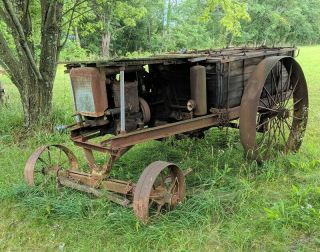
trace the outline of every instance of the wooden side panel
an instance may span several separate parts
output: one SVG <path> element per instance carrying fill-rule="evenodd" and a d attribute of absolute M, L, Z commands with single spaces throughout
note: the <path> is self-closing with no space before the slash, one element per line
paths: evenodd
<path fill-rule="evenodd" d="M 248 80 L 258 64 L 265 58 L 263 57 L 255 57 L 257 58 L 252 58 L 240 60 L 222 64 L 221 74 L 222 76 L 221 90 L 220 92 L 221 96 L 219 102 L 214 104 L 218 108 L 227 108 L 227 107 L 231 108 L 236 107 L 240 105 L 244 89 L 248 82 Z M 286 54 L 282 54 L 285 55 L 292 56 L 291 52 Z M 278 54 L 273 55 L 277 56 Z"/>

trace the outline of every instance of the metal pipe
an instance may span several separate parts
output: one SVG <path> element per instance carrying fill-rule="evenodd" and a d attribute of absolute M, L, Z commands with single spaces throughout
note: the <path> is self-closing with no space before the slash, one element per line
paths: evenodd
<path fill-rule="evenodd" d="M 124 70 L 120 71 L 120 131 L 121 133 L 125 132 L 125 98 L 124 77 Z"/>

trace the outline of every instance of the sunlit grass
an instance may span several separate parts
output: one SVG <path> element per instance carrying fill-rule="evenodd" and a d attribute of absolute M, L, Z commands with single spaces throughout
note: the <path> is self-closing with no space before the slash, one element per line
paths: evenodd
<path fill-rule="evenodd" d="M 301 63 L 309 84 L 310 102 L 310 114 L 307 132 L 304 143 L 299 153 L 268 162 L 261 166 L 248 163 L 243 156 L 243 151 L 237 130 L 229 130 L 229 135 L 218 129 L 209 129 L 204 139 L 157 142 L 153 141 L 136 146 L 116 164 L 112 176 L 119 178 L 137 180 L 145 166 L 156 160 L 172 161 L 184 169 L 191 167 L 195 171 L 187 177 L 187 200 L 175 210 L 168 214 L 155 219 L 147 226 L 140 225 L 131 211 L 102 199 L 96 199 L 84 194 L 67 189 L 45 188 L 27 188 L 22 177 L 24 164 L 31 153 L 40 145 L 51 143 L 64 143 L 74 151 L 79 158 L 83 153 L 71 144 L 68 134 L 59 134 L 46 129 L 30 134 L 21 128 L 22 121 L 21 108 L 17 91 L 7 78 L 0 77 L 4 81 L 8 98 L 6 107 L 0 109 L 1 120 L 0 125 L 0 250 L 21 250 L 30 251 L 39 250 L 94 251 L 98 250 L 113 251 L 236 251 L 281 251 L 298 250 L 315 251 L 320 245 L 320 175 L 320 154 L 319 150 L 320 128 L 320 100 L 320 46 L 302 48 L 298 61 Z M 54 90 L 54 124 L 72 123 L 73 107 L 68 75 L 63 74 L 63 67 L 60 65 Z"/>

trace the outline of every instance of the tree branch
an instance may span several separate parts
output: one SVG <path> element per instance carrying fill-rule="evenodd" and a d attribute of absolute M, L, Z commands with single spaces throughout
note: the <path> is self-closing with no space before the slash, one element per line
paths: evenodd
<path fill-rule="evenodd" d="M 19 71 L 14 70 L 19 66 L 19 62 L 15 57 L 12 52 L 12 51 L 9 47 L 5 38 L 3 34 L 0 31 L 0 53 L 1 61 L 5 66 L 6 70 L 10 73 L 11 73 L 12 78 L 15 80 L 15 83 L 19 88 L 21 84 L 20 85 L 21 76 L 19 72 Z"/>
<path fill-rule="evenodd" d="M 56 65 L 59 52 L 58 48 L 59 44 L 59 39 L 61 31 L 61 16 L 63 8 L 64 2 L 59 0 L 54 0 L 50 1 L 46 0 L 41 0 L 42 25 L 41 30 L 41 49 L 39 65 L 40 72 L 41 72 L 43 77 L 45 88 L 52 89 L 52 85 L 56 72 Z"/>
<path fill-rule="evenodd" d="M 8 28 L 13 29 L 15 29 L 15 27 L 11 19 L 4 10 L 0 7 L 0 18 L 4 21 Z"/>
<path fill-rule="evenodd" d="M 70 31 L 70 30 L 72 23 L 74 15 L 77 5 L 78 0 L 77 0 L 73 7 L 71 15 L 68 26 L 66 35 L 64 41 L 63 40 L 62 44 L 59 45 L 59 50 L 61 50 L 65 45 L 68 39 L 68 38 Z"/>
<path fill-rule="evenodd" d="M 77 7 L 81 5 L 86 2 L 88 1 L 86 0 L 79 2 L 79 0 L 76 0 L 75 5 L 74 3 L 73 7 L 70 8 L 63 13 L 62 16 L 63 17 L 71 11 L 73 12 L 75 9 Z"/>
<path fill-rule="evenodd" d="M 54 14 L 54 10 L 56 9 L 52 7 L 56 4 L 56 0 L 51 0 L 53 1 L 49 1 L 49 6 L 47 6 L 47 1 L 41 1 L 42 19 L 42 27 L 44 30 L 48 27 L 46 26 L 52 22 L 48 21 L 53 18 Z"/>
<path fill-rule="evenodd" d="M 78 13 L 80 14 L 72 17 L 74 18 L 71 18 L 67 21 L 62 24 L 62 27 L 69 24 L 70 23 L 76 19 L 82 16 L 88 12 L 94 9 L 92 8 L 89 7 L 89 8 L 84 11 L 80 13 Z"/>
<path fill-rule="evenodd" d="M 11 4 L 8 0 L 2 0 L 4 4 L 5 8 L 9 15 L 18 33 L 20 38 L 20 42 L 23 49 L 28 59 L 32 69 L 37 78 L 41 80 L 42 78 L 42 76 L 37 66 L 33 57 L 30 49 L 27 42 L 22 26 L 13 10 L 13 8 Z"/>

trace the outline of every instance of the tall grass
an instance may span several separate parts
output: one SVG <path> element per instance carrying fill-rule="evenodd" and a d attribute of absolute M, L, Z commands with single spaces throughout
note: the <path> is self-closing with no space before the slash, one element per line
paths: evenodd
<path fill-rule="evenodd" d="M 319 150 L 318 145 L 320 130 L 318 126 L 320 105 L 319 46 L 302 48 L 299 58 L 308 80 L 310 96 L 310 118 L 304 144 L 298 154 L 281 157 L 274 161 L 259 166 L 245 161 L 237 130 L 229 130 L 228 135 L 218 129 L 212 129 L 206 132 L 204 139 L 194 140 L 188 139 L 177 141 L 172 139 L 162 142 L 153 141 L 136 146 L 116 163 L 112 176 L 118 178 L 136 181 L 144 168 L 150 163 L 156 160 L 164 160 L 174 162 L 184 169 L 193 168 L 193 172 L 187 178 L 187 200 L 173 211 L 154 219 L 146 226 L 140 224 L 135 218 L 132 211 L 102 199 L 97 199 L 75 191 L 64 188 L 27 188 L 22 177 L 24 164 L 31 153 L 40 145 L 51 143 L 64 143 L 80 157 L 83 153 L 70 143 L 68 134 L 62 134 L 46 129 L 38 130 L 30 134 L 21 127 L 22 122 L 21 107 L 17 91 L 7 78 L 0 77 L 4 81 L 8 97 L 7 106 L 0 109 L 0 234 L 0 250 L 98 251 L 200 251 L 314 251 L 320 247 L 320 203 Z M 63 74 L 63 67 L 60 65 L 54 89 L 54 116 L 52 124 L 72 123 L 72 115 L 73 108 L 68 76 Z"/>

